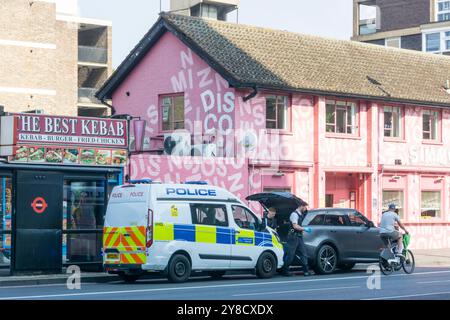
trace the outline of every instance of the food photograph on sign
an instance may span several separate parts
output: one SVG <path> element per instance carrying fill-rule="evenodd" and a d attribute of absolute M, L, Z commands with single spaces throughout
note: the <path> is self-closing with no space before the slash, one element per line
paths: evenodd
<path fill-rule="evenodd" d="M 28 147 L 24 146 L 18 146 L 20 147 L 16 147 L 15 150 L 14 154 L 12 158 L 13 161 L 23 162 L 27 162 L 28 160 L 28 156 L 29 152 Z"/>
<path fill-rule="evenodd" d="M 111 150 L 97 150 L 96 157 L 96 164 L 99 165 L 111 165 L 112 158 L 112 154 Z"/>
<path fill-rule="evenodd" d="M 96 154 L 96 150 L 94 149 L 81 149 L 80 154 L 80 164 L 87 165 L 91 165 L 95 164 L 96 159 L 95 154 Z"/>
<path fill-rule="evenodd" d="M 62 163 L 63 161 L 63 149 L 59 148 L 46 148 L 46 152 L 45 157 L 46 162 L 53 163 Z"/>
<path fill-rule="evenodd" d="M 112 154 L 112 163 L 115 165 L 122 165 L 126 164 L 127 158 L 127 151 L 125 150 L 114 150 Z"/>
<path fill-rule="evenodd" d="M 66 164 L 78 164 L 79 160 L 79 149 L 69 148 L 71 149 L 64 149 L 64 158 L 63 162 Z"/>
<path fill-rule="evenodd" d="M 29 147 L 29 152 L 28 161 L 32 163 L 36 163 L 45 162 L 45 148 L 41 147 Z"/>

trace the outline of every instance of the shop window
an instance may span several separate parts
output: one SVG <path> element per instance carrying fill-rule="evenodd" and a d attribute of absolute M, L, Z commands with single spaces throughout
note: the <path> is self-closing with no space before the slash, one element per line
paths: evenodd
<path fill-rule="evenodd" d="M 227 214 L 225 205 L 205 204 L 190 204 L 191 211 L 193 224 L 207 225 L 216 226 L 222 226 L 227 227 L 228 225 Z"/>
<path fill-rule="evenodd" d="M 233 219 L 240 228 L 253 230 L 257 230 L 258 226 L 258 221 L 257 219 L 250 211 L 243 207 L 239 206 L 232 206 Z"/>
<path fill-rule="evenodd" d="M 391 204 L 395 204 L 398 210 L 398 214 L 400 218 L 404 218 L 404 195 L 403 191 L 397 190 L 383 190 L 382 197 L 382 208 L 383 212 L 388 210 L 389 205 Z"/>
<path fill-rule="evenodd" d="M 395 107 L 388 106 L 384 107 L 384 136 L 387 137 L 400 138 L 401 136 L 401 127 L 402 111 L 400 107 Z"/>
<path fill-rule="evenodd" d="M 63 259 L 65 263 L 80 262 L 101 262 L 102 232 L 104 222 L 106 191 L 106 181 L 74 181 L 64 180 L 64 201 L 63 232 L 65 235 L 63 238 Z"/>
<path fill-rule="evenodd" d="M 185 117 L 185 104 L 184 95 L 178 95 L 174 96 L 166 96 L 162 97 L 162 108 L 161 112 L 162 116 L 162 131 L 168 131 L 180 129 L 184 129 L 185 127 L 184 123 Z"/>
<path fill-rule="evenodd" d="M 328 100 L 326 102 L 326 132 L 330 133 L 345 134 L 357 134 L 357 115 L 358 111 L 355 103 L 351 102 Z"/>
<path fill-rule="evenodd" d="M 287 96 L 266 96 L 266 128 L 271 129 L 288 130 L 289 128 L 288 98 Z"/>
<path fill-rule="evenodd" d="M 441 216 L 441 209 L 442 204 L 441 199 L 441 191 L 422 191 L 421 196 L 421 219 L 440 218 Z"/>
<path fill-rule="evenodd" d="M 423 113 L 423 139 L 426 140 L 438 140 L 439 138 L 438 128 L 439 124 L 439 111 L 429 110 L 424 110 Z"/>
<path fill-rule="evenodd" d="M 0 177 L 0 266 L 10 265 L 11 253 L 11 233 L 12 211 L 12 182 L 11 178 L 4 177 Z"/>

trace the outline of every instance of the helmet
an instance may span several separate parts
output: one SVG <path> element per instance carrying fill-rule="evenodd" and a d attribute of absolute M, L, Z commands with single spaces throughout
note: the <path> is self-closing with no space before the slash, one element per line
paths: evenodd
<path fill-rule="evenodd" d="M 390 210 L 395 210 L 396 209 L 396 205 L 394 204 L 390 204 L 388 208 Z"/>

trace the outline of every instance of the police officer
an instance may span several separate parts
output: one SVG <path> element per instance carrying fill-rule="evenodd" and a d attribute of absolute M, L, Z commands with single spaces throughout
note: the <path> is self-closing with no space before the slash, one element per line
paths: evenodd
<path fill-rule="evenodd" d="M 266 213 L 264 215 L 263 221 L 264 227 L 269 227 L 275 230 L 276 230 L 277 226 L 277 222 L 275 217 L 277 212 L 276 213 L 276 209 L 272 207 L 270 207 Z"/>
<path fill-rule="evenodd" d="M 299 256 L 301 264 L 303 268 L 304 276 L 309 276 L 308 257 L 307 258 L 306 248 L 303 239 L 303 232 L 311 233 L 311 228 L 304 228 L 301 226 L 302 222 L 306 215 L 307 211 L 306 203 L 298 208 L 298 209 L 291 213 L 290 217 L 291 229 L 288 235 L 287 242 L 286 251 L 284 259 L 284 263 L 281 274 L 285 276 L 292 276 L 292 273 L 290 273 L 289 268 L 293 261 L 296 255 Z"/>

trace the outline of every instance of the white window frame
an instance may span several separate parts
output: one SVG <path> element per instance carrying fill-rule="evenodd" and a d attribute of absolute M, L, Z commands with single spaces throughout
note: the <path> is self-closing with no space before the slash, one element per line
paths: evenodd
<path fill-rule="evenodd" d="M 439 5 L 440 3 L 449 2 L 449 0 L 436 0 L 435 3 L 435 13 L 436 11 L 435 17 L 435 21 L 437 22 L 450 21 L 448 20 L 439 20 L 439 15 L 442 14 L 450 14 L 450 6 L 448 10 L 439 11 Z"/>
<path fill-rule="evenodd" d="M 385 41 L 385 47 L 400 48 L 402 48 L 402 43 L 401 39 L 403 38 L 400 37 L 393 37 L 389 38 L 386 38 Z M 398 41 L 398 46 L 389 46 L 388 43 L 390 41 Z"/>
<path fill-rule="evenodd" d="M 450 35 L 446 37 L 446 32 L 450 32 L 450 28 L 449 27 L 445 27 L 445 28 L 434 29 L 426 30 L 428 31 L 422 33 L 422 50 L 423 52 L 440 54 L 444 52 L 450 52 L 450 48 L 447 48 L 446 43 L 446 41 L 450 41 Z M 440 35 L 439 50 L 429 51 L 427 51 L 427 35 L 433 34 L 437 34 L 438 33 Z"/>

